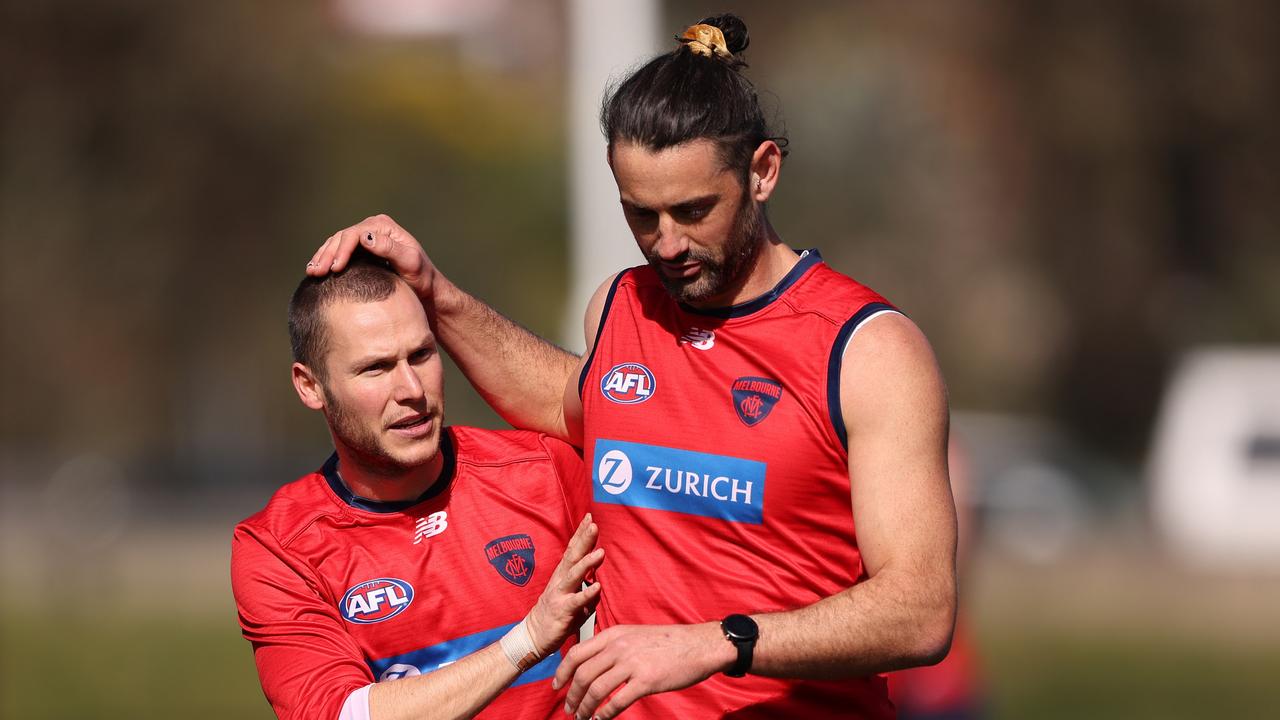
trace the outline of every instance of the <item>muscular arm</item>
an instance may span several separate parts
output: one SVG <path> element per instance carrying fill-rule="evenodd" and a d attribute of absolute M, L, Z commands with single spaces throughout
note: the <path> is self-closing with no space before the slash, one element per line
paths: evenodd
<path fill-rule="evenodd" d="M 863 326 L 852 339 L 841 371 L 841 407 L 847 431 L 853 509 L 867 580 L 801 609 L 755 615 L 760 631 L 751 672 L 760 675 L 811 679 L 860 676 L 940 661 L 949 647 L 955 612 L 955 515 L 946 470 L 947 409 L 944 386 L 930 347 L 918 329 L 904 316 L 885 314 Z M 724 638 L 716 621 L 692 626 L 615 626 L 571 650 L 556 675 L 557 685 L 572 681 L 567 701 L 580 717 L 612 718 L 641 696 L 687 687 L 732 666 L 737 652 Z"/>
<path fill-rule="evenodd" d="M 956 606 L 955 565 L 956 523 L 946 464 L 948 418 L 945 391 L 932 351 L 915 325 L 901 315 L 883 315 L 863 326 L 853 338 L 841 372 L 841 406 L 849 438 L 848 451 L 853 507 L 859 545 L 868 578 L 852 588 L 796 611 L 758 615 L 760 633 L 752 673 L 784 677 L 834 677 L 864 675 L 941 661 L 949 647 Z"/>
<path fill-rule="evenodd" d="M 375 215 L 330 237 L 308 263 L 307 272 L 315 277 L 343 269 L 358 246 L 389 261 L 394 269 L 413 287 L 433 319 L 437 337 L 485 401 L 515 427 L 537 431 L 580 444 L 581 428 L 566 422 L 564 401 L 568 385 L 573 385 L 580 358 L 525 329 L 449 281 L 433 264 L 418 241 L 387 215 Z"/>
<path fill-rule="evenodd" d="M 518 428 L 539 431 L 577 445 L 581 444 L 580 417 L 576 428 L 566 420 L 564 398 L 571 387 L 576 392 L 576 371 L 582 359 L 531 332 L 439 276 L 433 302 L 438 336 L 451 356 L 483 399 L 505 420 Z"/>

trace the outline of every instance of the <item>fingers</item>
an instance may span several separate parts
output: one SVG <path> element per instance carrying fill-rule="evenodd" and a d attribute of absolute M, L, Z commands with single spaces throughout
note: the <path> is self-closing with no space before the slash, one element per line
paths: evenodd
<path fill-rule="evenodd" d="M 334 242 L 337 235 L 335 234 L 326 239 L 313 255 L 306 267 L 307 275 L 320 276 L 328 273 L 331 254 L 330 248 Z"/>
<path fill-rule="evenodd" d="M 566 549 L 556 570 L 557 573 L 562 573 L 577 563 L 588 554 L 595 545 L 598 535 L 598 528 L 592 520 L 589 512 L 583 518 L 575 532 L 568 542 Z"/>
<path fill-rule="evenodd" d="M 322 276 L 330 272 L 338 272 L 345 268 L 356 248 L 362 245 L 375 255 L 391 260 L 394 266 L 399 267 L 403 261 L 412 259 L 412 254 L 420 249 L 415 239 L 406 232 L 387 215 L 375 215 L 338 232 L 326 239 L 307 264 L 307 274 L 315 276 Z"/>
<path fill-rule="evenodd" d="M 626 678 L 617 674 L 616 667 L 611 655 L 606 653 L 598 653 L 589 659 L 581 662 L 573 674 L 566 697 L 566 711 L 572 714 L 581 709 L 580 715 L 588 715 L 594 706 L 580 706 L 587 693 L 599 680 L 602 684 L 598 687 L 602 689 L 610 682 L 605 677 L 613 671 L 614 685 L 608 688 L 609 692 Z M 608 696 L 606 692 L 598 696 L 597 702 Z M 569 651 L 572 654 L 580 645 Z M 564 659 L 560 665 L 564 666 Z"/>
<path fill-rule="evenodd" d="M 644 690 L 636 683 L 624 683 L 620 689 L 601 706 L 597 708 L 593 716 L 593 720 L 611 720 L 645 694 Z"/>
<path fill-rule="evenodd" d="M 598 528 L 593 521 L 591 513 L 584 514 L 584 516 L 574 534 L 568 543 L 568 547 L 578 552 L 579 556 L 586 553 L 594 544 L 598 532 Z"/>
<path fill-rule="evenodd" d="M 596 717 L 593 711 L 600 706 L 602 702 L 624 686 L 629 677 L 625 671 L 614 666 L 596 678 L 585 691 L 579 700 L 575 702 L 572 688 L 566 701 L 566 709 L 574 712 L 575 716 L 579 718 Z"/>
<path fill-rule="evenodd" d="M 585 587 L 581 592 L 575 593 L 570 596 L 570 601 L 574 616 L 584 609 L 589 608 L 593 608 L 599 597 L 601 590 L 601 584 L 597 582 Z M 599 552 L 603 553 L 603 549 Z"/>
<path fill-rule="evenodd" d="M 589 573 L 598 568 L 603 562 L 605 552 L 604 548 L 597 548 L 580 559 L 568 568 L 562 568 L 557 571 L 559 578 L 556 588 L 565 593 L 578 591 Z"/>
<path fill-rule="evenodd" d="M 567 684 L 570 679 L 574 678 L 578 667 L 593 657 L 607 645 L 606 641 L 602 639 L 603 633 L 597 635 L 586 641 L 575 645 L 569 652 L 565 654 L 555 674 L 552 685 L 553 689 L 557 690 Z"/>

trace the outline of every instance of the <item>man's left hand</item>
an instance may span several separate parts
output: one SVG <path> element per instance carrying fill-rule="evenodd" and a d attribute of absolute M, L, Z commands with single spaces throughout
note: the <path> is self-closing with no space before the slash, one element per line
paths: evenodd
<path fill-rule="evenodd" d="M 553 684 L 556 689 L 570 683 L 565 710 L 579 719 L 592 718 L 608 720 L 616 716 L 638 699 L 644 696 L 688 687 L 732 666 L 737 656 L 735 647 L 725 637 L 718 623 L 706 623 L 697 625 L 668 625 L 664 626 L 624 625 L 609 628 L 571 649 L 559 666 Z"/>

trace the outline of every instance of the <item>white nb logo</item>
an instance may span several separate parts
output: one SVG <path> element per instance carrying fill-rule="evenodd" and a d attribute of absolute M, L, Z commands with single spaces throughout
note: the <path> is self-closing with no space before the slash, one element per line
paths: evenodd
<path fill-rule="evenodd" d="M 695 327 L 691 327 L 680 338 L 680 343 L 687 343 L 697 349 L 705 351 L 714 347 L 715 341 L 715 336 L 714 331 L 705 330 Z"/>
<path fill-rule="evenodd" d="M 446 530 L 448 526 L 447 515 L 446 511 L 440 511 L 418 519 L 415 530 L 414 544 L 418 544 L 423 540 L 439 534 Z"/>

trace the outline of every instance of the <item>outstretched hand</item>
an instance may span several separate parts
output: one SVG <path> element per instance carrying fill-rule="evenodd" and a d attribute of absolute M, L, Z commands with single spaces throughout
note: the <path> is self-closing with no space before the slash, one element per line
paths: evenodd
<path fill-rule="evenodd" d="M 344 269 L 358 246 L 374 254 L 389 261 L 393 270 L 404 279 L 422 300 L 431 300 L 439 273 L 421 245 L 414 237 L 387 215 L 379 214 L 368 218 L 329 237 L 314 254 L 306 268 L 306 274 L 317 277 Z"/>
<path fill-rule="evenodd" d="M 570 684 L 565 709 L 577 718 L 594 718 L 611 720 L 641 697 L 688 687 L 730 667 L 736 658 L 736 649 L 726 640 L 717 622 L 695 625 L 622 625 L 609 628 L 571 649 L 559 666 L 553 682 L 553 689 Z"/>
<path fill-rule="evenodd" d="M 588 513 L 583 519 L 568 544 L 566 550 L 542 594 L 526 618 L 526 623 L 535 648 L 540 657 L 545 657 L 556 651 L 570 635 L 576 632 L 593 610 L 599 597 L 601 587 L 599 581 L 582 586 L 588 575 L 603 563 L 604 549 L 595 547 L 599 529 Z"/>

